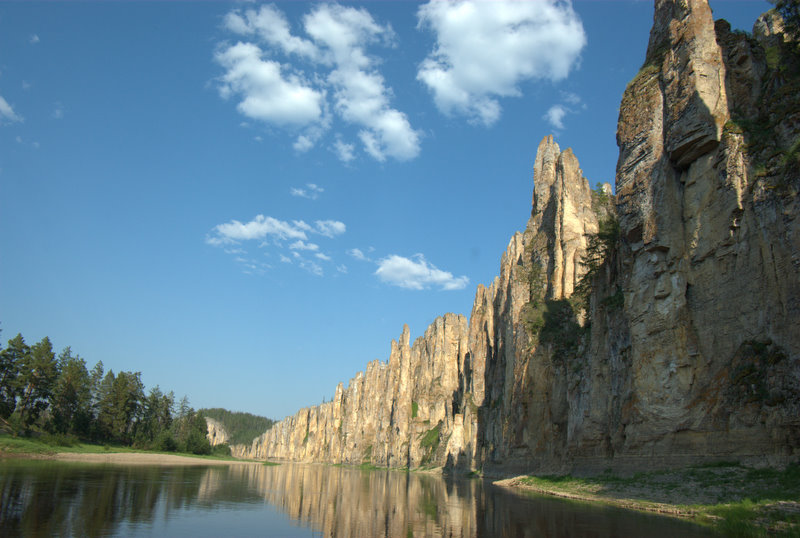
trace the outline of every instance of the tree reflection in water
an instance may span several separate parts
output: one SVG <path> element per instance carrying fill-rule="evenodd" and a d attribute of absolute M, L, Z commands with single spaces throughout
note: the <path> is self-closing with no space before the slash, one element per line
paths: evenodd
<path fill-rule="evenodd" d="M 703 529 L 684 522 L 546 498 L 520 496 L 492 486 L 480 480 L 454 480 L 427 474 L 318 465 L 165 467 L 95 465 L 34 461 L 1 461 L 0 472 L 0 534 L 30 536 L 67 534 L 89 536 L 160 534 L 206 536 L 219 534 L 234 535 L 356 536 L 551 537 L 647 535 L 651 538 L 708 535 Z"/>

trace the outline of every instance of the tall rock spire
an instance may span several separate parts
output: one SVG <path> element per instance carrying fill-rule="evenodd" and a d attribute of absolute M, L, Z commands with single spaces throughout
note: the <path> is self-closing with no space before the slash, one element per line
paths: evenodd
<path fill-rule="evenodd" d="M 592 209 L 592 196 L 588 181 L 584 177 L 578 161 L 570 148 L 562 152 L 550 134 L 543 138 L 539 145 L 534 165 L 534 188 L 532 214 L 528 229 L 542 235 L 538 238 L 532 237 L 539 263 L 546 267 L 548 286 L 548 297 L 556 300 L 569 297 L 584 271 L 581 260 L 586 247 L 586 234 L 597 232 L 597 218 Z"/>
<path fill-rule="evenodd" d="M 723 125 L 729 117 L 725 86 L 725 68 L 720 47 L 717 43 L 711 10 L 706 0 L 656 0 L 654 21 L 647 52 L 647 62 L 661 69 L 665 111 L 664 122 L 665 148 L 671 160 L 679 167 L 686 166 L 700 156 L 716 148 L 720 140 Z"/>

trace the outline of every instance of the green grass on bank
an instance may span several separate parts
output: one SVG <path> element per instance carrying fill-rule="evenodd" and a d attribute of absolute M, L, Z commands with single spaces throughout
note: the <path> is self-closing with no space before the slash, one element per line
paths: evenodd
<path fill-rule="evenodd" d="M 224 449 L 210 455 L 198 455 L 190 453 L 172 452 L 136 449 L 129 446 L 110 444 L 96 444 L 82 442 L 74 438 L 69 438 L 62 436 L 43 435 L 39 437 L 17 437 L 7 434 L 0 434 L 0 457 L 4 456 L 51 455 L 58 453 L 150 453 L 187 456 L 201 459 L 233 461 L 237 459 L 225 453 Z"/>
<path fill-rule="evenodd" d="M 748 467 L 735 462 L 718 462 L 712 464 L 677 470 L 638 473 L 630 477 L 621 477 L 608 472 L 591 478 L 580 478 L 569 476 L 530 476 L 523 479 L 522 484 L 543 491 L 636 509 L 663 512 L 692 518 L 700 523 L 708 525 L 726 536 L 745 537 L 780 536 L 800 537 L 800 465 L 795 464 L 782 469 Z"/>

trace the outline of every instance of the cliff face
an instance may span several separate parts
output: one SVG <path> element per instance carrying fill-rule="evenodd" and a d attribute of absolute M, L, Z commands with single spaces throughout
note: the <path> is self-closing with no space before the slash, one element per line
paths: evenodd
<path fill-rule="evenodd" d="M 207 437 L 211 446 L 215 446 L 228 443 L 230 439 L 230 436 L 219 421 L 209 417 L 205 417 L 207 428 Z"/>
<path fill-rule="evenodd" d="M 758 459 L 781 463 L 795 458 L 800 450 L 800 230 L 797 193 L 800 182 L 797 134 L 800 130 L 800 62 L 775 13 L 757 20 L 753 36 L 732 32 L 725 21 L 714 22 L 706 0 L 656 0 L 654 22 L 644 67 L 627 88 L 620 105 L 616 197 L 592 192 L 571 150 L 562 151 L 550 136 L 541 141 L 535 161 L 532 213 L 525 232 L 515 234 L 502 258 L 500 274 L 489 287 L 479 286 L 470 319 L 450 314 L 438 319 L 410 346 L 408 328 L 392 346 L 389 362 L 372 362 L 345 387 L 338 386 L 334 401 L 303 410 L 281 422 L 247 447 L 234 447 L 235 456 L 417 467 L 431 465 L 469 469 L 539 471 L 626 469 L 685 464 L 711 459 Z"/>
<path fill-rule="evenodd" d="M 762 454 L 776 457 L 796 451 L 798 440 L 798 353 L 800 349 L 800 295 L 797 190 L 797 162 L 785 169 L 775 169 L 757 147 L 765 136 L 739 127 L 771 120 L 771 142 L 778 150 L 794 144 L 800 124 L 796 96 L 766 100 L 761 90 L 783 74 L 771 73 L 764 60 L 765 37 L 756 29 L 756 39 L 733 33 L 725 22 L 714 25 L 708 5 L 703 1 L 658 1 L 645 67 L 629 86 L 621 105 L 618 131 L 617 204 L 622 238 L 620 284 L 624 294 L 625 336 L 611 330 L 610 339 L 629 339 L 631 368 L 625 395 L 628 403 L 620 423 L 626 432 L 617 449 L 644 457 L 654 451 L 676 457 L 704 454 L 743 456 Z M 793 100 L 794 114 L 775 116 Z"/>
<path fill-rule="evenodd" d="M 365 462 L 392 467 L 442 464 L 445 447 L 442 442 L 458 426 L 463 429 L 463 416 L 453 407 L 453 395 L 459 388 L 459 373 L 467 367 L 467 320 L 462 316 L 448 314 L 439 318 L 411 345 L 407 325 L 398 341 L 392 341 L 389 362 L 372 361 L 364 373 L 359 372 L 345 390 L 341 384 L 337 387 L 333 401 L 302 410 L 276 424 L 249 447 L 237 446 L 232 449 L 235 456 L 261 459 L 269 457 L 301 461 L 317 461 L 358 464 Z"/>

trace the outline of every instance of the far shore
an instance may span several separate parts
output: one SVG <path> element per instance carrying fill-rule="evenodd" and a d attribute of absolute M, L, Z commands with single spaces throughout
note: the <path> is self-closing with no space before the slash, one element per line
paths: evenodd
<path fill-rule="evenodd" d="M 59 452 L 50 454 L 19 454 L 15 456 L 30 459 L 53 460 L 68 462 L 77 462 L 103 464 L 138 465 L 183 466 L 234 465 L 260 465 L 264 462 L 245 460 L 230 460 L 203 458 L 173 454 L 135 452 L 79 453 Z"/>

